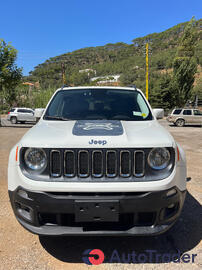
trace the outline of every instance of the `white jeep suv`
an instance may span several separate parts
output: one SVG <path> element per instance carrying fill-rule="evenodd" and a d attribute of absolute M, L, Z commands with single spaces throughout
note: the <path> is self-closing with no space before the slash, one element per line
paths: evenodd
<path fill-rule="evenodd" d="M 132 87 L 65 87 L 57 90 L 51 99 L 38 123 L 26 133 L 22 139 L 14 146 L 10 153 L 8 169 L 8 187 L 11 204 L 16 217 L 20 224 L 30 231 L 40 235 L 152 235 L 161 233 L 169 229 L 180 215 L 186 195 L 186 162 L 184 152 L 169 133 L 158 123 L 157 119 L 159 110 L 152 109 L 141 91 Z"/>

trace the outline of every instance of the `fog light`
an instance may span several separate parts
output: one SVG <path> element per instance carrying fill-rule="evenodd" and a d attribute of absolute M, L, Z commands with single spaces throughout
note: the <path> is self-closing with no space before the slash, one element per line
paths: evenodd
<path fill-rule="evenodd" d="M 177 193 L 176 189 L 172 189 L 168 191 L 166 195 L 168 197 L 169 197 Z"/>
<path fill-rule="evenodd" d="M 16 202 L 15 205 L 17 211 L 19 216 L 26 220 L 30 221 L 31 223 L 33 220 L 33 210 L 29 207 L 23 204 Z"/>
<path fill-rule="evenodd" d="M 28 197 L 29 199 L 29 197 L 26 191 L 20 189 L 19 191 L 18 189 L 18 194 L 19 196 L 27 199 Z"/>

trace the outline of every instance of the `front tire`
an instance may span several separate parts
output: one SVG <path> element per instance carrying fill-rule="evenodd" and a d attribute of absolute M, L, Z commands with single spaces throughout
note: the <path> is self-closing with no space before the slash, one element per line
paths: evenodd
<path fill-rule="evenodd" d="M 11 120 L 10 120 L 12 124 L 16 124 L 17 122 L 17 118 L 15 117 L 11 117 Z"/>
<path fill-rule="evenodd" d="M 185 121 L 182 119 L 178 119 L 175 124 L 177 125 L 175 126 L 182 127 L 185 125 Z"/>

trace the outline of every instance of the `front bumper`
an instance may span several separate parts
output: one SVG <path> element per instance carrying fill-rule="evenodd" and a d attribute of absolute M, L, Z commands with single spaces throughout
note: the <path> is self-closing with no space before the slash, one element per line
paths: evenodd
<path fill-rule="evenodd" d="M 165 119 L 169 122 L 174 122 L 174 119 L 172 117 L 168 117 Z"/>
<path fill-rule="evenodd" d="M 9 191 L 9 195 L 13 210 L 17 219 L 21 225 L 31 232 L 40 235 L 152 235 L 159 234 L 167 230 L 173 225 L 180 214 L 185 200 L 186 191 L 181 191 L 175 186 L 176 193 L 170 196 L 166 196 L 169 190 L 148 192 L 100 192 L 96 193 L 78 192 L 38 192 L 30 191 L 19 187 L 14 191 Z M 80 213 L 81 210 L 85 212 Z"/>

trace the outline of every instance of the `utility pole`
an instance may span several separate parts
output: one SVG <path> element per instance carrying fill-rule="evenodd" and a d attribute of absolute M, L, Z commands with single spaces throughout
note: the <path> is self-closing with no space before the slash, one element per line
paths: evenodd
<path fill-rule="evenodd" d="M 148 97 L 149 85 L 148 81 L 149 79 L 149 69 L 148 71 L 149 67 L 149 47 L 148 49 L 149 45 L 150 44 L 146 43 L 146 98 L 148 101 Z"/>
<path fill-rule="evenodd" d="M 61 63 L 62 73 L 62 77 L 63 85 L 68 84 L 66 83 L 65 70 L 64 63 Z"/>

